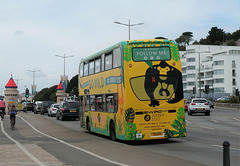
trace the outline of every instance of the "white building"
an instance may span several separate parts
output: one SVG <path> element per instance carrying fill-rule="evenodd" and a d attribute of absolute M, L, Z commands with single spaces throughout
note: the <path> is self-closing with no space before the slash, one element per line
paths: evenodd
<path fill-rule="evenodd" d="M 193 96 L 196 97 L 200 97 L 217 98 L 223 96 L 228 96 L 235 95 L 235 89 L 240 89 L 240 46 L 226 46 L 204 45 L 190 45 L 186 47 L 186 51 L 180 51 L 181 61 L 182 65 L 183 85 L 184 92 L 185 98 L 189 98 Z M 209 86 L 209 94 L 205 94 L 205 85 Z M 196 94 L 193 93 L 194 86 L 196 89 Z"/>

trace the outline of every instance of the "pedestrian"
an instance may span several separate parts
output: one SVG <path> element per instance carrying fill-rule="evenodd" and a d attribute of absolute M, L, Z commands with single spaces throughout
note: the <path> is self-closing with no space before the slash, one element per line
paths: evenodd
<path fill-rule="evenodd" d="M 0 110 L 2 110 L 4 116 L 5 114 L 5 103 L 1 97 L 0 102 Z"/>

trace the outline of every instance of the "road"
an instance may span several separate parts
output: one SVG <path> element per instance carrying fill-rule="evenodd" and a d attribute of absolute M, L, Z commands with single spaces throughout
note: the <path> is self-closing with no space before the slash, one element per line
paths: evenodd
<path fill-rule="evenodd" d="M 7 117 L 1 122 L 0 143 L 0 165 L 78 165 L 165 165 L 210 165 L 217 166 L 222 165 L 222 143 L 226 140 L 230 142 L 231 166 L 239 165 L 240 161 L 240 111 L 213 109 L 210 116 L 204 116 L 200 115 L 190 116 L 186 114 L 187 124 L 187 137 L 176 139 L 170 139 L 166 141 L 157 141 L 151 142 L 147 141 L 134 143 L 118 142 L 112 142 L 109 138 L 95 134 L 90 134 L 79 128 L 79 121 L 58 121 L 52 117 L 43 116 L 30 113 L 26 114 L 22 113 L 18 114 L 16 127 L 14 131 L 10 131 L 10 126 Z"/>

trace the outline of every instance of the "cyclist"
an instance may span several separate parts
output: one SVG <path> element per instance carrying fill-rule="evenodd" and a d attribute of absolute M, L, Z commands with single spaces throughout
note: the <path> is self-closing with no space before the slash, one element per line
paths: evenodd
<path fill-rule="evenodd" d="M 5 110 L 5 103 L 1 97 L 0 102 L 0 110 L 2 110 L 3 116 L 2 116 L 4 120 Z"/>
<path fill-rule="evenodd" d="M 10 107 L 9 111 L 10 117 L 10 122 L 11 124 L 11 119 L 13 116 L 14 120 L 14 124 L 15 126 L 15 121 L 17 112 L 14 104 Z"/>

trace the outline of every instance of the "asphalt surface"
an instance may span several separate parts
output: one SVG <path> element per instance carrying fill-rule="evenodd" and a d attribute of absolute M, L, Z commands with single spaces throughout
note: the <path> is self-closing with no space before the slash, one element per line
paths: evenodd
<path fill-rule="evenodd" d="M 22 113 L 18 113 L 15 129 L 11 132 L 8 116 L 1 122 L 0 143 L 0 165 L 11 165 L 15 166 L 22 165 L 65 165 L 69 166 L 86 165 L 130 165 L 137 166 L 142 165 L 161 166 L 170 166 L 177 165 L 192 166 L 205 165 L 197 162 L 175 156 L 169 155 L 165 153 L 160 153 L 157 151 L 141 148 L 138 143 L 130 145 L 122 142 L 113 142 L 108 138 L 93 134 L 92 135 L 79 129 L 79 131 L 60 125 L 55 122 L 50 120 L 43 116 L 29 113 L 28 114 Z M 158 144 L 164 144 L 164 142 L 156 142 L 150 145 Z"/>

